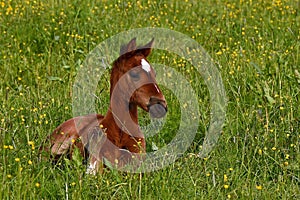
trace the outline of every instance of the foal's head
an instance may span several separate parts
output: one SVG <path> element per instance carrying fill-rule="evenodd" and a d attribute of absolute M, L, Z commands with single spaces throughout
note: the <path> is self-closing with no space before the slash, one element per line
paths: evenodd
<path fill-rule="evenodd" d="M 157 84 L 155 79 L 156 75 L 154 70 L 148 62 L 147 58 L 151 52 L 151 50 L 153 43 L 153 39 L 147 44 L 143 46 L 139 47 L 136 46 L 136 40 L 134 37 L 128 44 L 121 47 L 120 53 L 120 57 L 114 62 L 112 71 L 111 76 L 111 94 L 112 100 L 118 101 L 118 104 L 126 104 L 131 111 L 137 108 L 137 106 L 150 113 L 150 116 L 154 118 L 161 118 L 166 114 L 167 110 L 167 104 L 165 99 L 160 89 Z"/>

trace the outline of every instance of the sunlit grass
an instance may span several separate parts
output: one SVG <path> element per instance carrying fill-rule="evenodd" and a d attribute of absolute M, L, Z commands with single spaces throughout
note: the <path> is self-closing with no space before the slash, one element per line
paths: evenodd
<path fill-rule="evenodd" d="M 199 1 L 140 1 L 134 2 L 112 1 L 28 1 L 18 0 L 0 2 L 0 151 L 0 179 L 1 183 L 0 199 L 51 199 L 70 198 L 131 199 L 300 199 L 300 167 L 299 97 L 300 87 L 299 59 L 300 31 L 299 0 L 283 0 L 265 1 L 261 0 Z M 62 162 L 60 167 L 38 159 L 38 146 L 56 126 L 72 116 L 72 86 L 77 73 L 87 54 L 100 42 L 122 31 L 141 27 L 163 27 L 181 32 L 196 40 L 212 56 L 222 75 L 228 99 L 227 118 L 222 135 L 217 146 L 208 158 L 200 159 L 194 156 L 201 149 L 204 133 L 210 120 L 208 91 L 202 79 L 184 58 L 161 51 L 154 51 L 149 60 L 154 63 L 161 63 L 173 67 L 187 77 L 199 96 L 200 123 L 196 138 L 186 154 L 170 166 L 159 171 L 143 174 L 126 174 L 114 171 L 106 171 L 96 177 L 86 176 L 84 167 L 79 160 Z M 169 121 L 159 137 L 150 139 L 148 145 L 154 142 L 159 148 L 171 140 L 178 125 L 178 120 Z M 180 118 L 176 108 L 178 102 L 171 92 L 167 91 L 171 114 L 167 117 Z M 108 98 L 108 80 L 98 84 L 103 90 L 101 94 L 97 94 L 103 101 Z M 106 112 L 107 105 L 100 104 L 98 110 L 102 113 Z M 147 123 L 147 117 L 141 123 Z"/>

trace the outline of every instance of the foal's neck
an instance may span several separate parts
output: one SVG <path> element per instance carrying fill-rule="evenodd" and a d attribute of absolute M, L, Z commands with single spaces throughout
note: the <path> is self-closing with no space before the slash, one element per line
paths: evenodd
<path fill-rule="evenodd" d="M 108 138 L 112 137 L 121 139 L 123 138 L 121 138 L 124 133 L 138 138 L 144 138 L 144 135 L 141 133 L 138 122 L 138 112 L 137 105 L 132 103 L 129 103 L 129 104 L 124 102 L 123 104 L 118 103 L 117 108 L 117 109 L 121 111 L 118 115 L 113 112 L 112 106 L 114 106 L 114 102 L 111 102 L 111 103 L 108 110 L 101 123 L 106 130 L 106 131 Z M 129 112 L 129 116 L 131 117 L 128 117 L 128 111 Z"/>

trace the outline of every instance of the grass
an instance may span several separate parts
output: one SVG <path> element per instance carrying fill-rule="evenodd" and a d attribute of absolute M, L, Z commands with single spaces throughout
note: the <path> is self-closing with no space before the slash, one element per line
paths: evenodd
<path fill-rule="evenodd" d="M 300 193 L 300 124 L 299 98 L 300 86 L 300 14 L 300 0 L 283 0 L 265 1 L 261 0 L 197 1 L 144 1 L 132 2 L 110 1 L 97 2 L 88 0 L 78 1 L 27 1 L 0 1 L 0 97 L 1 101 L 0 112 L 0 199 L 181 199 L 300 199 Z M 194 141 L 186 153 L 174 163 L 161 170 L 144 174 L 126 174 L 111 170 L 95 177 L 85 176 L 85 167 L 77 161 L 65 161 L 64 167 L 53 166 L 46 162 L 40 162 L 37 157 L 37 148 L 47 135 L 59 124 L 72 116 L 72 86 L 78 70 L 88 53 L 102 41 L 122 31 L 142 27 L 163 27 L 181 32 L 196 40 L 212 56 L 222 75 L 228 99 L 226 122 L 217 146 L 205 160 L 192 155 L 198 153 L 203 140 L 205 130 L 209 123 L 209 94 L 202 79 L 184 59 L 161 51 L 154 51 L 150 59 L 151 63 L 164 63 L 173 67 L 187 77 L 197 92 L 199 99 L 199 109 L 201 113 L 198 132 Z M 178 120 L 169 120 L 158 138 L 149 138 L 147 149 L 153 141 L 160 147 L 168 143 L 178 125 Z M 179 101 L 166 88 L 165 92 L 170 108 L 169 117 L 175 119 L 181 118 L 176 110 Z M 104 100 L 108 98 L 109 84 L 104 80 L 99 86 L 102 91 L 101 96 Z M 99 104 L 98 111 L 104 113 L 107 107 L 105 103 Z M 144 113 L 142 123 L 148 120 Z"/>

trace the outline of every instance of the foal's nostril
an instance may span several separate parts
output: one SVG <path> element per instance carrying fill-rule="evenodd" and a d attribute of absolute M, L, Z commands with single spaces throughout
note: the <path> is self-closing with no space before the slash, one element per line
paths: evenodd
<path fill-rule="evenodd" d="M 148 106 L 150 114 L 151 117 L 154 118 L 160 118 L 164 116 L 165 116 L 165 115 L 167 111 L 167 105 L 164 99 L 157 98 L 155 97 L 151 97 L 149 101 L 149 105 Z"/>
<path fill-rule="evenodd" d="M 163 105 L 159 104 L 154 104 L 150 106 L 149 109 L 150 117 L 153 118 L 161 118 L 165 116 L 167 112 L 166 106 L 165 108 Z"/>

